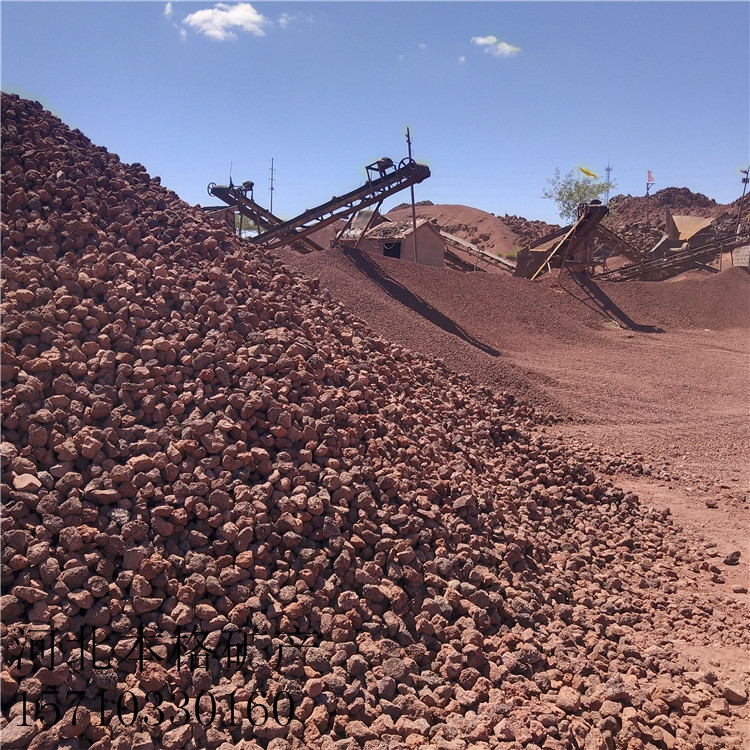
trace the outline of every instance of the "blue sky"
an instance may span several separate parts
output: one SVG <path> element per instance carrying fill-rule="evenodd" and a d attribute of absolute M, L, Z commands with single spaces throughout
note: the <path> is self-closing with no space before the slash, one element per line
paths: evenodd
<path fill-rule="evenodd" d="M 654 190 L 681 185 L 725 203 L 740 197 L 740 170 L 750 161 L 750 4 L 743 2 L 170 2 L 3 2 L 0 6 L 2 25 L 2 89 L 39 101 L 68 124 L 128 162 L 139 162 L 192 205 L 216 202 L 205 193 L 208 182 L 227 183 L 231 165 L 233 181 L 255 180 L 255 198 L 268 207 L 271 158 L 275 168 L 274 212 L 287 218 L 359 186 L 365 179 L 364 165 L 385 154 L 396 161 L 406 156 L 405 128 L 411 128 L 415 158 L 430 165 L 432 177 L 415 188 L 417 200 L 465 204 L 489 211 L 559 222 L 554 203 L 541 197 L 547 177 L 583 166 L 600 176 L 609 162 L 617 193 L 644 195 L 648 169 L 654 174 Z M 407 190 L 384 205 L 384 210 L 409 197 Z"/>

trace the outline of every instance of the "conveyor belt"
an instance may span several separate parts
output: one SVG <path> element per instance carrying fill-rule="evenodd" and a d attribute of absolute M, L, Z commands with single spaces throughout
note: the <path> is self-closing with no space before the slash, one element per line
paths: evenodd
<path fill-rule="evenodd" d="M 232 186 L 220 186 L 212 183 L 208 189 L 209 194 L 220 199 L 231 206 L 236 206 L 239 212 L 257 225 L 261 232 L 266 232 L 282 224 L 283 220 L 279 218 L 247 196 L 246 191 L 240 187 Z M 298 238 L 299 249 L 305 252 L 309 252 L 323 249 L 320 245 L 308 238 Z"/>
<path fill-rule="evenodd" d="M 532 280 L 536 279 L 552 258 L 559 253 L 563 252 L 563 261 L 577 250 L 580 246 L 594 231 L 599 223 L 608 214 L 608 209 L 605 205 L 595 203 L 587 205 L 583 204 L 580 209 L 580 215 L 576 223 L 572 226 L 558 243 L 552 249 L 531 277 Z"/>
<path fill-rule="evenodd" d="M 456 263 L 466 265 L 474 270 L 485 270 L 488 264 L 492 265 L 512 273 L 517 266 L 512 262 L 488 252 L 474 244 L 441 230 L 440 234 L 446 242 L 447 246 L 458 252 L 454 259 Z"/>
<path fill-rule="evenodd" d="M 308 235 L 340 219 L 344 219 L 366 207 L 382 201 L 391 195 L 426 179 L 430 176 L 429 168 L 406 158 L 394 171 L 385 173 L 373 180 L 369 180 L 362 186 L 342 196 L 334 198 L 287 221 L 282 221 L 263 209 L 245 196 L 243 201 L 238 200 L 237 195 L 243 191 L 236 188 L 219 186 L 209 186 L 209 193 L 232 205 L 244 206 L 250 213 L 244 215 L 260 218 L 259 226 L 263 231 L 248 241 L 270 248 L 297 243 L 310 243 L 306 239 Z"/>
<path fill-rule="evenodd" d="M 651 280 L 665 278 L 680 273 L 714 258 L 721 253 L 728 252 L 746 242 L 747 238 L 735 236 L 727 236 L 686 251 L 679 252 L 667 257 L 653 259 L 616 269 L 597 276 L 597 280 L 602 279 L 616 281 L 639 279 Z"/>

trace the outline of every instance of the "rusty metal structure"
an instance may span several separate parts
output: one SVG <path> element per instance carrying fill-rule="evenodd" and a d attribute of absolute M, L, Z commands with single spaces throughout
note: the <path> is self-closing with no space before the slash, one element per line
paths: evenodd
<path fill-rule="evenodd" d="M 276 216 L 270 211 L 254 201 L 252 190 L 253 182 L 247 182 L 240 186 L 234 186 L 230 181 L 230 186 L 221 186 L 211 182 L 208 187 L 208 194 L 218 198 L 237 210 L 242 216 L 247 218 L 258 227 L 261 233 L 266 232 L 284 223 L 282 219 Z M 318 244 L 308 238 L 298 238 L 295 242 L 295 249 L 304 252 L 309 252 L 322 249 Z"/>
<path fill-rule="evenodd" d="M 736 235 L 729 235 L 722 237 L 718 237 L 707 243 L 665 254 L 663 257 L 650 257 L 633 264 L 598 275 L 596 279 L 602 279 L 614 281 L 637 280 L 651 281 L 662 280 L 692 269 L 708 269 L 707 264 L 714 260 L 717 256 L 734 250 L 747 242 L 747 238 Z"/>
<path fill-rule="evenodd" d="M 247 239 L 251 243 L 272 249 L 288 244 L 306 253 L 321 247 L 308 238 L 310 234 L 340 219 L 347 219 L 365 207 L 377 204 L 378 209 L 385 199 L 402 190 L 421 182 L 431 176 L 427 165 L 419 164 L 410 158 L 403 159 L 397 167 L 385 157 L 372 165 L 368 165 L 368 178 L 364 185 L 341 196 L 335 196 L 328 201 L 289 220 L 282 220 L 255 202 L 252 196 L 252 190 L 242 186 L 209 184 L 208 189 L 209 194 L 236 208 L 243 215 L 255 223 L 259 230 L 257 235 Z"/>
<path fill-rule="evenodd" d="M 503 274 L 512 273 L 516 270 L 516 263 L 486 251 L 475 244 L 444 231 L 440 230 L 440 234 L 446 243 L 445 256 L 448 264 L 463 271 L 479 271 L 489 273 L 499 273 Z"/>
<path fill-rule="evenodd" d="M 712 270 L 709 264 L 747 242 L 747 236 L 742 236 L 736 233 L 718 233 L 716 219 L 686 215 L 674 215 L 666 208 L 665 222 L 666 230 L 656 244 L 639 258 L 629 258 L 632 264 L 600 274 L 597 278 L 615 281 L 636 280 L 652 281 L 666 279 L 692 269 Z"/>
<path fill-rule="evenodd" d="M 598 225 L 608 213 L 608 208 L 599 202 L 595 201 L 588 204 L 581 204 L 578 209 L 578 219 L 573 225 L 546 236 L 533 245 L 518 253 L 516 275 L 534 279 L 553 266 L 573 270 L 593 270 L 595 263 L 594 259 L 595 241 L 597 237 L 602 245 L 611 242 L 614 236 Z M 637 253 L 634 248 L 626 247 L 628 253 Z"/>

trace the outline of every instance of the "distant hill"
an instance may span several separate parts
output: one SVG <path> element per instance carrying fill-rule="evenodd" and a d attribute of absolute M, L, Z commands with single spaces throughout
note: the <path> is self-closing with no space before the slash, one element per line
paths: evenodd
<path fill-rule="evenodd" d="M 479 246 L 486 251 L 502 255 L 513 255 L 520 244 L 518 236 L 498 217 L 482 210 L 462 205 L 442 204 L 435 205 L 428 201 L 416 203 L 416 218 L 435 219 L 441 229 Z M 397 221 L 411 218 L 411 204 L 401 204 L 387 213 L 386 218 Z"/>
<path fill-rule="evenodd" d="M 664 230 L 665 224 L 665 209 L 669 209 L 672 214 L 697 216 L 705 218 L 723 219 L 733 215 L 736 220 L 738 201 L 728 205 L 722 205 L 700 193 L 695 193 L 687 188 L 669 187 L 653 193 L 648 200 L 645 196 L 618 195 L 611 198 L 608 205 L 610 213 L 606 220 L 608 227 L 614 231 L 627 227 L 632 229 L 634 225 L 646 225 L 648 210 L 650 227 Z"/>

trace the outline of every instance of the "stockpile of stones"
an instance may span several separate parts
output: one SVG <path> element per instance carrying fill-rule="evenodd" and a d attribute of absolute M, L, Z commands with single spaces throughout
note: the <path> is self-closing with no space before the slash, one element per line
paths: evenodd
<path fill-rule="evenodd" d="M 673 645 L 670 611 L 683 567 L 701 571 L 702 552 L 689 549 L 666 515 L 646 508 L 591 470 L 581 455 L 536 430 L 534 408 L 449 372 L 440 362 L 382 341 L 307 278 L 296 277 L 270 255 L 246 247 L 148 176 L 140 165 L 125 165 L 31 101 L 2 95 L 2 535 L 2 740 L 9 749 L 292 748 L 607 749 L 740 747 L 732 736 L 733 706 L 745 701 L 744 686 L 689 667 Z M 202 646 L 195 663 L 174 658 L 187 635 Z M 697 609 L 690 616 L 697 629 L 711 623 L 711 613 Z M 236 635 L 235 663 L 218 648 Z"/>
<path fill-rule="evenodd" d="M 715 219 L 714 233 L 718 237 L 733 236 L 739 227 L 741 234 L 747 234 L 747 226 L 744 220 L 738 228 L 737 223 L 740 199 L 731 204 L 722 205 L 700 193 L 695 193 L 687 188 L 670 187 L 658 191 L 649 197 L 624 195 L 613 196 L 609 204 L 610 212 L 604 222 L 605 226 L 613 231 L 642 252 L 649 252 L 661 238 L 666 230 L 666 209 L 674 215 L 686 215 Z"/>
<path fill-rule="evenodd" d="M 736 220 L 737 208 L 736 204 L 722 205 L 702 194 L 694 192 L 687 188 L 669 187 L 657 191 L 648 197 L 644 196 L 614 195 L 609 202 L 610 213 L 605 221 L 615 232 L 627 227 L 646 226 L 648 216 L 650 226 L 665 231 L 665 210 L 669 210 L 674 215 L 686 215 L 721 219 L 733 214 Z"/>
<path fill-rule="evenodd" d="M 531 220 L 515 215 L 505 214 L 498 218 L 518 237 L 520 246 L 524 247 L 529 245 L 549 234 L 561 229 L 561 225 L 555 225 L 539 220 Z"/>

